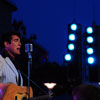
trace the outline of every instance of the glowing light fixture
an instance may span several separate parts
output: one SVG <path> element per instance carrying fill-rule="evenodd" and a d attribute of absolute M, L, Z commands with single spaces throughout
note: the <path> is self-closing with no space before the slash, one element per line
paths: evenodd
<path fill-rule="evenodd" d="M 100 85 L 100 82 L 97 83 Z"/>
<path fill-rule="evenodd" d="M 88 59 L 88 63 L 91 64 L 93 64 L 95 59 L 93 58 L 95 57 L 89 57 Z"/>
<path fill-rule="evenodd" d="M 77 25 L 75 24 L 71 24 L 70 28 L 74 31 L 78 30 L 77 29 Z"/>
<path fill-rule="evenodd" d="M 86 31 L 88 34 L 92 34 L 93 32 L 93 28 L 92 27 L 88 27 L 86 30 Z"/>
<path fill-rule="evenodd" d="M 93 43 L 94 40 L 92 36 L 88 36 L 87 39 L 88 44 L 89 43 Z"/>
<path fill-rule="evenodd" d="M 56 83 L 44 83 L 45 86 L 49 89 L 53 89 L 56 85 Z"/>
<path fill-rule="evenodd" d="M 74 44 L 68 44 L 68 49 L 70 50 L 74 50 Z"/>
<path fill-rule="evenodd" d="M 72 60 L 71 59 L 71 55 L 70 54 L 66 54 L 65 56 L 65 60 L 68 61 Z"/>
<path fill-rule="evenodd" d="M 70 34 L 69 36 L 69 40 L 72 41 L 76 40 L 75 39 L 75 35 L 74 34 Z"/>
<path fill-rule="evenodd" d="M 87 48 L 87 54 L 93 54 L 93 48 Z"/>

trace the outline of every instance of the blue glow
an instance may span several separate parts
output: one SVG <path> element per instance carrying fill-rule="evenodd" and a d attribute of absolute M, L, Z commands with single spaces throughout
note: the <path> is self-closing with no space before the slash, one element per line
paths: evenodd
<path fill-rule="evenodd" d="M 94 40 L 92 36 L 88 36 L 90 37 L 87 37 L 87 42 L 89 43 L 93 43 Z"/>
<path fill-rule="evenodd" d="M 68 44 L 68 49 L 70 50 L 74 50 L 74 44 Z"/>
<path fill-rule="evenodd" d="M 70 34 L 69 36 L 69 40 L 72 41 L 76 40 L 75 39 L 75 35 L 74 34 Z"/>
<path fill-rule="evenodd" d="M 92 34 L 93 32 L 93 28 L 92 27 L 88 27 L 86 30 L 86 31 L 88 34 Z"/>
<path fill-rule="evenodd" d="M 70 54 L 66 54 L 64 58 L 65 58 L 66 61 L 70 61 L 71 59 L 71 55 Z"/>
<path fill-rule="evenodd" d="M 87 48 L 87 54 L 93 54 L 93 48 Z"/>
<path fill-rule="evenodd" d="M 88 57 L 88 62 L 89 64 L 93 64 L 95 60 L 94 57 Z"/>
<path fill-rule="evenodd" d="M 71 24 L 70 28 L 74 31 L 78 30 L 77 29 L 77 25 L 75 24 Z"/>
<path fill-rule="evenodd" d="M 43 62 L 46 62 L 46 59 L 44 57 Z"/>

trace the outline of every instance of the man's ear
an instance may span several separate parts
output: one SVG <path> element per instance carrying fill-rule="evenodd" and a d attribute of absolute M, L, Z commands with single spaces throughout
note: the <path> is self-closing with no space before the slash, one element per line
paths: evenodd
<path fill-rule="evenodd" d="M 9 45 L 9 43 L 8 42 L 4 42 L 4 46 L 7 48 Z"/>

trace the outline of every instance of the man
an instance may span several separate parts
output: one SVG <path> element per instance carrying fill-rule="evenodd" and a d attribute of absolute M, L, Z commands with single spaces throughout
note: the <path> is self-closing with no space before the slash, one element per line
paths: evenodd
<path fill-rule="evenodd" d="M 72 93 L 73 97 L 73 100 L 100 100 L 100 88 L 96 86 L 92 85 L 90 85 L 84 84 L 86 85 L 81 85 L 75 88 Z"/>
<path fill-rule="evenodd" d="M 4 46 L 2 50 L 1 49 L 0 60 L 0 83 L 14 83 L 20 86 L 21 86 L 23 85 L 23 81 L 20 71 L 19 72 L 18 67 L 19 67 L 15 59 L 16 56 L 19 55 L 20 55 L 21 44 L 20 35 L 18 32 L 12 31 L 10 32 L 9 32 L 3 35 L 2 40 L 3 38 L 3 46 Z"/>

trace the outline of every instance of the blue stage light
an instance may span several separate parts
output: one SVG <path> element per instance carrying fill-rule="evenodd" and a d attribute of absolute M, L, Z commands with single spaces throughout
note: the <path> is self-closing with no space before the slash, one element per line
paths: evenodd
<path fill-rule="evenodd" d="M 87 48 L 87 54 L 93 54 L 93 48 Z"/>
<path fill-rule="evenodd" d="M 88 62 L 89 64 L 93 64 L 95 60 L 94 57 L 88 57 Z"/>
<path fill-rule="evenodd" d="M 88 36 L 87 39 L 88 44 L 89 43 L 93 43 L 94 40 L 92 36 Z"/>
<path fill-rule="evenodd" d="M 74 31 L 78 30 L 77 29 L 77 25 L 75 24 L 71 24 L 70 28 Z"/>
<path fill-rule="evenodd" d="M 75 35 L 74 34 L 70 34 L 69 36 L 69 40 L 72 41 L 76 40 L 75 39 Z"/>
<path fill-rule="evenodd" d="M 71 59 L 71 55 L 70 54 L 66 54 L 64 58 L 65 58 L 66 61 L 70 61 Z"/>
<path fill-rule="evenodd" d="M 75 46 L 74 48 L 74 44 L 68 44 L 68 49 L 70 50 L 74 50 Z"/>
<path fill-rule="evenodd" d="M 87 27 L 86 31 L 88 34 L 92 34 L 93 32 L 93 28 L 91 27 Z"/>

